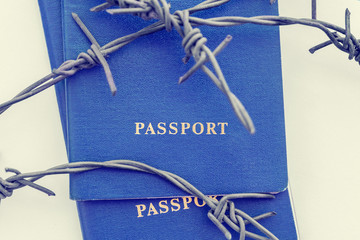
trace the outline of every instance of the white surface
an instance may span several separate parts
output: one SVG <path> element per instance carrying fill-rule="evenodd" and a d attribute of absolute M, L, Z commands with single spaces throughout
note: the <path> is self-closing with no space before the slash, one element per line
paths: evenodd
<path fill-rule="evenodd" d="M 360 66 L 353 61 L 347 60 L 347 55 L 331 46 L 312 55 L 307 50 L 313 46 L 328 39 L 319 30 L 301 26 L 292 26 L 281 28 L 286 124 L 289 174 L 300 236 L 304 240 L 335 239 L 357 239 L 360 222 L 358 218 L 360 214 L 360 128 Z M 45 169 L 67 161 L 53 87 L 37 96 L 14 106 L 0 116 L 0 175 L 4 178 L 10 175 L 3 172 L 4 167 L 13 167 L 25 172 Z M 48 60 L 39 12 L 36 1 L 18 0 L 16 1 L 4 1 L 0 9 L 1 54 L 0 63 L 1 74 L 0 83 L 0 103 L 8 100 L 31 83 L 48 73 L 50 68 Z M 55 191 L 58 195 L 51 198 L 30 188 L 25 188 L 16 191 L 12 197 L 1 202 L 0 211 L 0 223 L 1 239 L 55 239 L 80 240 L 81 236 L 78 219 L 74 202 L 68 200 L 68 176 L 54 176 L 43 179 L 39 183 Z M 346 6 L 352 13 L 352 32 L 360 37 L 360 0 L 318 0 L 318 18 L 343 26 Z M 303 17 L 310 17 L 310 1 L 282 0 L 280 4 L 280 12 L 282 16 Z"/>

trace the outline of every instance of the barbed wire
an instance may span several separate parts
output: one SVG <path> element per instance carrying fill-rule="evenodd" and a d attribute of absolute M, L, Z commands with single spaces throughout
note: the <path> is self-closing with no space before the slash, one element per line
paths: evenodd
<path fill-rule="evenodd" d="M 118 38 L 101 47 L 77 15 L 73 14 L 74 19 L 89 39 L 92 44 L 89 50 L 79 54 L 76 60 L 70 60 L 66 61 L 58 68 L 48 75 L 42 78 L 22 91 L 12 99 L 4 103 L 0 104 L 0 114 L 7 110 L 10 106 L 14 104 L 37 94 L 60 81 L 77 73 L 78 71 L 91 68 L 97 65 L 102 65 L 104 69 L 112 94 L 115 95 L 116 89 L 110 69 L 105 59 L 112 53 L 118 50 L 140 37 L 165 29 L 169 31 L 173 28 L 184 38 L 182 44 L 185 50 L 186 55 L 183 59 L 185 64 L 191 56 L 195 59 L 196 63 L 186 74 L 179 78 L 179 82 L 181 83 L 188 79 L 193 73 L 200 69 L 205 72 L 214 83 L 227 97 L 236 115 L 247 130 L 251 133 L 255 133 L 255 127 L 248 113 L 242 103 L 231 91 L 223 75 L 220 67 L 216 59 L 216 55 L 220 53 L 227 45 L 232 37 L 228 35 L 223 42 L 212 52 L 205 44 L 207 40 L 198 28 L 192 28 L 204 25 L 216 27 L 224 27 L 237 26 L 245 24 L 251 24 L 273 26 L 284 26 L 297 24 L 317 28 L 325 33 L 329 40 L 310 49 L 311 54 L 326 46 L 333 45 L 340 50 L 349 54 L 349 59 L 355 59 L 355 61 L 360 62 L 360 46 L 359 41 L 350 31 L 350 11 L 346 8 L 345 17 L 345 28 L 323 21 L 315 19 L 297 18 L 274 16 L 259 16 L 251 17 L 229 16 L 210 18 L 207 19 L 191 16 L 191 14 L 219 6 L 229 2 L 231 0 L 207 0 L 191 8 L 171 14 L 169 4 L 164 0 L 109 0 L 104 3 L 91 9 L 93 11 L 105 10 L 111 14 L 132 14 L 140 17 L 146 20 L 151 19 L 160 19 L 156 22 L 135 33 Z M 213 65 L 214 72 L 204 65 L 207 61 Z M 120 6 L 120 8 L 108 8 L 115 5 Z M 340 37 L 341 33 L 344 37 Z"/>
<path fill-rule="evenodd" d="M 317 2 L 316 0 L 312 0 L 311 3 L 311 13 L 312 19 L 316 19 L 317 17 Z"/>
<path fill-rule="evenodd" d="M 183 178 L 167 171 L 160 170 L 146 164 L 140 162 L 129 160 L 114 160 L 103 162 L 79 162 L 69 163 L 57 166 L 44 171 L 40 171 L 27 173 L 22 173 L 14 168 L 6 168 L 6 172 L 11 172 L 16 174 L 5 179 L 0 177 L 0 200 L 12 196 L 13 190 L 28 186 L 52 196 L 56 194 L 49 189 L 34 183 L 38 180 L 48 175 L 71 174 L 86 172 L 102 168 L 118 169 L 136 171 L 152 174 L 159 176 L 170 182 L 185 192 L 204 201 L 210 209 L 208 213 L 208 217 L 224 234 L 227 239 L 232 239 L 231 234 L 224 224 L 236 231 L 239 232 L 239 239 L 243 240 L 247 237 L 258 240 L 264 240 L 269 239 L 274 240 L 278 238 L 258 222 L 259 220 L 273 216 L 277 213 L 269 212 L 253 217 L 240 210 L 235 208 L 234 202 L 230 201 L 233 199 L 246 198 L 276 198 L 271 194 L 249 193 L 232 194 L 224 196 L 218 201 L 205 195 L 199 190 Z M 264 234 L 266 237 L 247 231 L 245 227 L 246 224 L 251 224 Z"/>
<path fill-rule="evenodd" d="M 316 20 L 316 13 L 312 19 L 299 19 L 287 17 L 273 16 L 240 17 L 228 16 L 205 19 L 191 16 L 193 13 L 219 6 L 231 0 L 207 0 L 192 8 L 170 14 L 169 5 L 165 0 L 144 0 L 140 1 L 130 0 L 109 1 L 92 9 L 94 11 L 105 10 L 111 14 L 133 14 L 146 20 L 151 19 L 158 19 L 159 21 L 135 33 L 117 39 L 101 47 L 96 40 L 77 15 L 73 14 L 74 19 L 92 44 L 90 49 L 78 55 L 77 59 L 65 61 L 59 68 L 55 69 L 51 73 L 20 92 L 15 98 L 0 105 L 0 114 L 14 104 L 37 94 L 58 82 L 77 73 L 81 70 L 91 68 L 100 64 L 103 68 L 111 91 L 114 96 L 117 90 L 108 64 L 105 58 L 140 37 L 165 29 L 170 32 L 173 27 L 183 39 L 183 45 L 186 55 L 183 61 L 187 63 L 192 56 L 197 63 L 178 81 L 181 83 L 188 79 L 194 72 L 200 69 L 204 71 L 215 84 L 227 97 L 237 116 L 243 124 L 252 134 L 255 130 L 252 121 L 239 99 L 232 93 L 222 73 L 216 57 L 226 46 L 231 40 L 230 34 L 213 52 L 205 46 L 206 40 L 197 27 L 204 25 L 218 27 L 226 27 L 250 24 L 273 26 L 282 26 L 298 24 L 317 28 L 325 33 L 329 40 L 317 45 L 309 50 L 311 53 L 330 45 L 335 45 L 338 49 L 347 53 L 350 59 L 360 63 L 360 48 L 359 41 L 350 31 L 350 12 L 346 8 L 345 15 L 345 29 L 327 22 Z M 247 237 L 260 240 L 269 239 L 278 239 L 257 221 L 275 215 L 273 211 L 252 218 L 248 215 L 235 207 L 231 199 L 238 198 L 275 198 L 270 194 L 233 194 L 222 197 L 220 201 L 208 197 L 182 178 L 176 175 L 139 162 L 127 160 L 116 160 L 105 162 L 86 162 L 65 164 L 43 171 L 24 174 L 15 169 L 7 168 L 6 171 L 16 174 L 4 180 L 0 177 L 0 200 L 12 196 L 13 190 L 28 186 L 50 195 L 56 194 L 52 191 L 34 182 L 45 176 L 59 174 L 72 174 L 95 170 L 101 168 L 111 168 L 132 170 L 155 174 L 169 181 L 187 193 L 202 199 L 209 207 L 208 217 L 224 234 L 227 239 L 231 239 L 231 234 L 224 225 L 224 223 L 239 233 L 239 239 L 243 240 Z M 245 224 L 252 224 L 267 236 L 265 237 L 246 231 Z M 204 65 L 207 61 L 211 63 L 215 72 L 214 73 Z M 118 4 L 121 9 L 108 9 Z"/>

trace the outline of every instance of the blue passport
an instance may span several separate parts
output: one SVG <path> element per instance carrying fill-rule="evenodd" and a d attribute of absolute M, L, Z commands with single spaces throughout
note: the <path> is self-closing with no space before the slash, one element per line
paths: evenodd
<path fill-rule="evenodd" d="M 224 235 L 207 219 L 206 214 L 208 210 L 206 206 L 204 207 L 202 201 L 191 197 L 181 197 L 179 198 L 142 199 L 120 200 L 92 201 L 77 201 L 78 208 L 84 239 L 88 240 L 97 239 L 215 239 L 221 239 Z M 261 223 L 270 230 L 280 239 L 296 239 L 297 237 L 288 192 L 287 190 L 277 195 L 276 199 L 251 199 L 235 200 L 236 205 L 241 207 L 241 209 L 253 216 L 270 211 L 277 211 L 277 216 L 262 220 Z M 54 69 L 63 62 L 64 58 L 63 53 L 62 30 L 62 10 L 60 1 L 39 0 L 39 4 L 41 12 L 51 65 Z M 65 95 L 65 87 L 64 83 L 56 84 L 56 89 L 58 96 L 58 103 L 63 126 L 64 130 L 67 130 Z M 66 131 L 64 131 L 65 140 L 67 143 Z M 251 226 L 246 230 L 254 231 Z M 236 236 L 234 232 L 231 233 Z"/>
<path fill-rule="evenodd" d="M 61 1 L 56 0 L 56 1 L 39 0 L 38 2 L 42 20 L 49 58 L 51 66 L 54 69 L 58 67 L 63 63 L 64 59 L 63 47 L 62 30 L 62 20 Z M 62 127 L 63 129 L 64 139 L 67 139 L 66 107 L 66 97 L 64 89 L 65 85 L 65 81 L 61 81 L 55 85 L 55 88 L 59 110 Z"/>
<path fill-rule="evenodd" d="M 207 46 L 213 50 L 229 33 L 235 38 L 217 58 L 232 90 L 243 102 L 252 117 L 257 130 L 253 136 L 245 130 L 234 114 L 226 98 L 203 72 L 197 72 L 184 84 L 178 85 L 178 79 L 192 66 L 183 64 L 181 60 L 185 53 L 181 45 L 181 38 L 176 31 L 168 32 L 162 31 L 140 38 L 109 56 L 108 61 L 119 91 L 116 96 L 111 96 L 102 67 L 85 70 L 66 80 L 63 88 L 66 101 L 66 114 L 69 162 L 104 161 L 116 159 L 132 159 L 177 174 L 195 185 L 206 194 L 226 194 L 238 192 L 281 192 L 287 187 L 287 172 L 279 31 L 277 27 L 246 25 L 228 28 L 201 27 L 202 34 L 208 38 Z M 153 175 L 115 170 L 107 170 L 71 175 L 71 198 L 78 200 L 99 199 L 116 199 L 183 196 L 182 191 Z M 76 24 L 71 14 L 77 13 L 101 45 L 117 38 L 137 31 L 152 23 L 131 15 L 111 15 L 105 12 L 92 13 L 88 10 L 103 1 L 62 0 L 64 59 L 76 59 L 80 52 L 85 52 L 90 46 L 89 41 Z M 270 5 L 261 0 L 232 1 L 222 6 L 195 14 L 204 18 L 228 15 L 243 16 L 278 15 L 277 5 Z M 200 1 L 171 1 L 172 10 L 189 8 Z"/>
<path fill-rule="evenodd" d="M 153 239 L 159 240 L 172 239 L 176 240 L 187 239 L 225 239 L 224 235 L 215 226 L 207 217 L 208 207 L 203 205 L 203 202 L 191 197 L 178 197 L 180 198 L 119 200 L 95 201 L 79 201 L 78 206 L 80 218 L 87 220 L 81 223 L 83 234 L 85 240 L 114 239 Z M 239 199 L 234 201 L 235 205 L 250 215 L 255 216 L 273 210 L 278 214 L 269 218 L 258 221 L 279 239 L 284 240 L 297 240 L 297 235 L 289 199 L 288 190 L 278 194 L 276 199 Z M 247 231 L 263 236 L 265 236 L 251 225 L 246 226 Z M 232 230 L 230 232 L 234 239 L 238 239 L 239 234 Z M 108 216 L 112 216 L 111 220 Z"/>

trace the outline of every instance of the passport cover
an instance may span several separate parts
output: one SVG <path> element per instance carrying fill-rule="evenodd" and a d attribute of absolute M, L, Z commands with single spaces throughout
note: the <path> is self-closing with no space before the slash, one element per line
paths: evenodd
<path fill-rule="evenodd" d="M 64 59 L 63 49 L 62 26 L 62 21 L 61 0 L 50 1 L 44 0 L 39 0 L 38 3 L 41 14 L 42 21 L 44 30 L 50 63 L 50 64 L 53 69 L 59 67 L 63 63 Z M 66 107 L 66 97 L 64 89 L 65 82 L 61 81 L 55 85 L 55 88 L 59 110 L 61 122 L 63 130 L 64 139 L 67 139 Z"/>
<path fill-rule="evenodd" d="M 207 219 L 206 214 L 209 208 L 203 205 L 202 201 L 194 198 L 186 197 L 171 199 L 167 198 L 147 199 L 115 200 L 97 201 L 77 201 L 78 210 L 84 239 L 88 240 L 107 239 L 222 239 L 224 235 Z M 288 190 L 276 195 L 276 199 L 247 199 L 235 200 L 235 204 L 243 210 L 253 216 L 270 211 L 277 211 L 277 216 L 259 221 L 280 239 L 297 239 L 296 231 L 292 214 L 291 205 L 289 199 Z M 61 1 L 39 0 L 39 3 L 48 50 L 51 64 L 53 68 L 59 66 L 63 61 L 62 27 L 61 24 Z M 64 119 L 66 110 L 63 98 L 58 98 L 59 108 L 64 130 L 66 130 L 66 119 Z M 64 84 L 56 84 L 57 94 L 64 94 Z M 253 231 L 252 226 L 247 226 L 247 230 Z M 231 232 L 235 238 L 237 233 Z"/>
<path fill-rule="evenodd" d="M 162 240 L 171 239 L 177 240 L 190 239 L 205 239 L 212 240 L 225 239 L 223 233 L 208 219 L 207 214 L 209 208 L 206 206 L 201 207 L 203 203 L 192 198 L 188 197 L 179 197 L 181 198 L 120 200 L 114 201 L 109 200 L 103 201 L 78 201 L 79 217 L 87 220 L 81 222 L 84 239 L 89 240 L 107 239 L 105 240 L 124 239 Z M 234 200 L 235 205 L 251 216 L 257 215 L 274 210 L 278 215 L 258 221 L 279 239 L 284 240 L 297 240 L 297 235 L 289 199 L 288 190 L 278 194 L 276 199 L 240 199 Z M 265 236 L 252 226 L 247 224 L 246 230 L 262 236 Z M 232 230 L 230 231 L 234 239 L 238 239 L 239 234 Z"/>
<path fill-rule="evenodd" d="M 230 33 L 234 39 L 229 45 L 217 58 L 232 90 L 243 102 L 253 119 L 257 132 L 252 136 L 244 129 L 234 114 L 226 98 L 203 72 L 197 72 L 186 82 L 179 86 L 176 81 L 192 66 L 183 64 L 181 60 L 185 53 L 181 46 L 181 38 L 175 31 L 169 32 L 163 31 L 140 38 L 109 56 L 108 61 L 118 88 L 117 96 L 111 96 L 102 67 L 96 67 L 77 74 L 67 79 L 64 86 L 68 135 L 68 153 L 70 162 L 87 161 L 104 161 L 116 159 L 130 159 L 146 163 L 157 168 L 177 174 L 195 185 L 206 194 L 226 194 L 238 192 L 274 192 L 283 191 L 287 185 L 287 173 L 279 31 L 278 27 L 251 25 L 244 25 L 228 28 L 200 27 L 202 32 L 208 39 L 207 45 L 213 50 Z M 71 176 L 71 198 L 76 200 L 137 198 L 178 196 L 183 194 L 180 190 L 155 176 L 125 171 L 100 170 Z M 93 13 L 88 10 L 103 1 L 63 0 L 63 26 L 65 59 L 75 59 L 79 53 L 87 50 L 91 45 L 72 18 L 71 12 L 77 13 L 101 45 L 119 37 L 135 32 L 152 23 L 131 15 L 111 16 L 105 12 Z M 278 15 L 277 4 L 270 5 L 261 0 L 248 1 L 232 1 L 222 6 L 194 14 L 204 18 L 227 15 L 244 16 L 267 15 Z M 228 124 L 222 135 L 220 125 L 216 127 L 217 134 L 193 134 L 191 128 L 181 135 L 181 123 L 201 123 L 206 127 L 207 122 Z M 171 2 L 172 11 L 189 7 L 201 1 L 184 1 L 176 0 Z M 167 125 L 166 134 L 155 134 L 162 129 L 156 127 L 159 122 Z M 170 123 L 178 124 L 178 131 L 176 135 L 170 134 Z M 136 123 L 144 123 L 144 128 L 137 133 Z M 154 133 L 149 126 L 150 122 L 154 128 Z"/>

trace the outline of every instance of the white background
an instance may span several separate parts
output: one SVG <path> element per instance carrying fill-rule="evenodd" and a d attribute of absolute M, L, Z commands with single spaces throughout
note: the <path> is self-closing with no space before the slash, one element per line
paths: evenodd
<path fill-rule="evenodd" d="M 281 27 L 282 55 L 289 175 L 300 237 L 305 240 L 334 239 L 358 239 L 360 224 L 360 125 L 360 67 L 356 62 L 347 60 L 347 55 L 331 46 L 312 55 L 307 50 L 313 46 L 328 39 L 319 30 L 301 26 Z M 54 91 L 53 88 L 22 103 L 16 105 L 0 116 L 0 176 L 5 178 L 11 175 L 3 172 L 4 167 L 13 167 L 25 172 L 41 170 L 67 162 Z M 50 69 L 37 1 L 18 0 L 16 1 L 3 1 L 0 10 L 0 103 L 8 100 L 29 84 L 49 73 Z M 12 197 L 1 202 L 0 211 L 0 239 L 56 239 L 79 240 L 81 235 L 77 214 L 74 202 L 68 199 L 68 176 L 54 176 L 43 179 L 39 183 L 55 191 L 58 195 L 51 198 L 30 188 L 25 188 L 16 191 Z M 318 18 L 343 26 L 346 6 L 352 13 L 352 33 L 360 37 L 360 0 L 318 0 Z M 310 1 L 282 0 L 280 4 L 280 15 L 295 17 L 310 17 Z"/>

